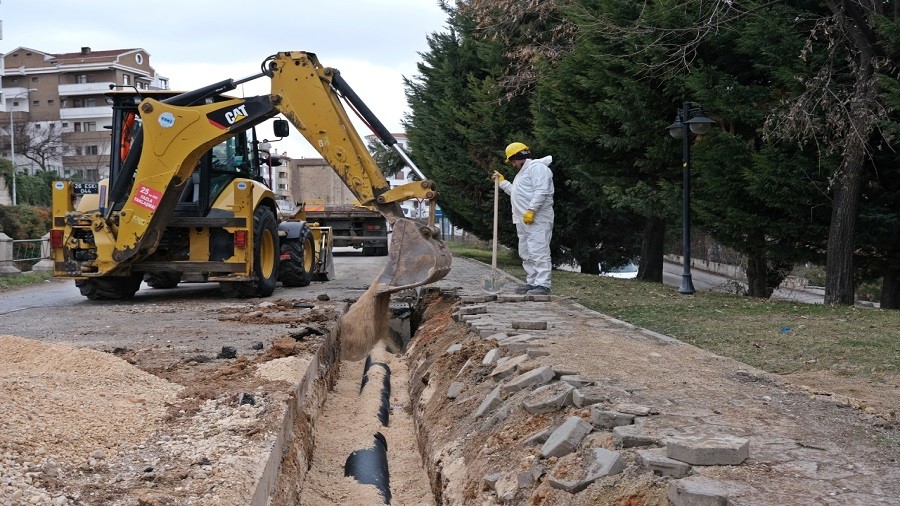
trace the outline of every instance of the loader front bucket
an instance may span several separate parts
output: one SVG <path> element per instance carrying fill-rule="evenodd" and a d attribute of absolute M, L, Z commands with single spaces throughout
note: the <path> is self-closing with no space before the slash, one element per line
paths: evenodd
<path fill-rule="evenodd" d="M 387 264 L 373 286 L 376 295 L 387 294 L 435 282 L 443 278 L 450 270 L 452 256 L 449 250 L 440 240 L 436 239 L 431 229 L 410 219 L 400 218 L 394 222 Z"/>

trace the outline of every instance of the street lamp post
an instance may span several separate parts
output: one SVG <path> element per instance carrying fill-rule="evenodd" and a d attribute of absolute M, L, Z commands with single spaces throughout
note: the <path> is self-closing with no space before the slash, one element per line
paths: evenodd
<path fill-rule="evenodd" d="M 29 93 L 33 91 L 37 91 L 34 87 L 25 91 L 10 97 L 10 102 L 8 110 L 10 117 L 10 129 L 9 133 L 10 137 L 10 159 L 12 166 L 12 205 L 17 206 L 17 191 L 16 174 L 15 157 L 14 138 L 13 105 L 13 100 Z"/>
<path fill-rule="evenodd" d="M 714 121 L 704 116 L 701 107 L 693 108 L 691 102 L 685 101 L 682 110 L 677 116 L 674 123 L 667 128 L 671 136 L 682 141 L 683 181 L 683 269 L 682 280 L 678 292 L 685 295 L 696 293 L 692 282 L 690 244 L 690 169 L 691 165 L 690 154 L 690 134 L 703 135 L 709 131 Z"/>

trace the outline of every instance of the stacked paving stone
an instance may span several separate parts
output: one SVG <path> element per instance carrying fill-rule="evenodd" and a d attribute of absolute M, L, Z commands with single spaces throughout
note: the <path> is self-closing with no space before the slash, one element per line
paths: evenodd
<path fill-rule="evenodd" d="M 494 367 L 483 379 L 495 385 L 476 408 L 474 416 L 490 418 L 487 427 L 493 427 L 504 420 L 512 409 L 521 409 L 531 414 L 561 413 L 556 422 L 526 439 L 524 444 L 538 446 L 539 461 L 534 462 L 530 471 L 514 473 L 499 470 L 484 477 L 484 487 L 495 493 L 500 502 L 511 502 L 526 498 L 543 477 L 552 487 L 577 494 L 599 479 L 620 473 L 631 467 L 637 472 L 649 472 L 671 479 L 668 495 L 674 505 L 723 504 L 747 491 L 747 485 L 693 475 L 693 466 L 737 466 L 749 457 L 749 440 L 721 433 L 714 428 L 694 425 L 688 434 L 674 426 L 664 429 L 668 415 L 652 405 L 622 401 L 645 388 L 616 385 L 612 380 L 583 378 L 577 371 L 566 370 L 565 366 L 540 365 L 535 359 L 541 357 L 551 358 L 544 344 L 553 338 L 554 322 L 533 318 L 542 313 L 530 302 L 548 302 L 552 296 L 506 295 L 460 296 L 461 305 L 453 312 L 453 318 L 468 325 L 478 336 L 498 343 L 482 359 L 480 365 Z M 617 450 L 590 446 L 588 435 L 597 432 L 610 434 Z M 450 398 L 458 398 L 466 387 L 462 381 L 451 383 L 446 395 Z M 590 417 L 562 416 L 567 407 L 589 408 Z M 445 351 L 453 354 L 461 349 L 457 343 Z M 458 377 L 473 365 L 471 360 L 462 367 Z"/>

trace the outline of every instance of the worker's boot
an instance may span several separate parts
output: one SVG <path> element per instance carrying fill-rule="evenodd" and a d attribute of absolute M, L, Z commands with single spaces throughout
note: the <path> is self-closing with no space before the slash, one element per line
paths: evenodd
<path fill-rule="evenodd" d="M 530 290 L 534 289 L 535 287 L 529 284 L 523 284 L 525 285 L 521 285 L 517 286 L 514 290 L 514 293 L 519 294 L 524 294 L 528 292 Z"/>

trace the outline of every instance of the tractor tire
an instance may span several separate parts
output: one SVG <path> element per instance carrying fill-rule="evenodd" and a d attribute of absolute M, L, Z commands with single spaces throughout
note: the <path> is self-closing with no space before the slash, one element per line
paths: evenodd
<path fill-rule="evenodd" d="M 220 282 L 220 290 L 226 297 L 235 298 L 266 297 L 273 293 L 277 284 L 280 258 L 279 257 L 279 243 L 276 219 L 272 211 L 266 206 L 260 206 L 255 210 L 254 215 L 253 273 L 254 279 L 249 281 L 229 282 Z"/>
<path fill-rule="evenodd" d="M 144 274 L 144 282 L 153 289 L 168 289 L 175 288 L 180 283 L 183 273 L 179 272 L 149 272 Z"/>
<path fill-rule="evenodd" d="M 129 299 L 133 297 L 140 287 L 143 277 L 143 273 L 133 273 L 128 276 L 109 276 L 76 280 L 76 287 L 79 288 L 81 295 L 91 300 L 114 300 Z"/>
<path fill-rule="evenodd" d="M 315 247 L 312 232 L 305 225 L 301 230 L 299 238 L 286 240 L 281 246 L 281 257 L 279 279 L 284 287 L 304 287 L 309 285 L 313 277 L 316 261 Z"/>

